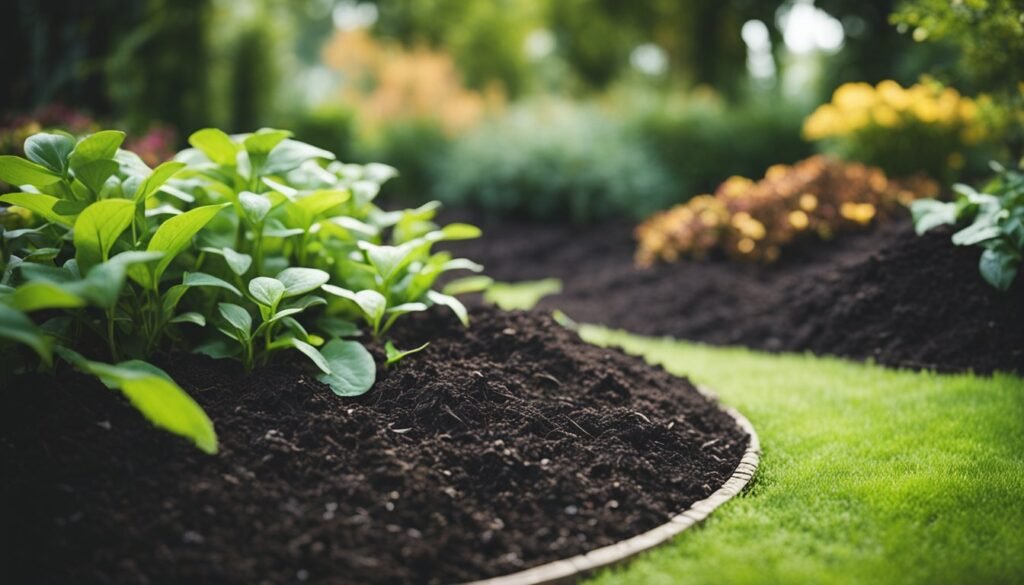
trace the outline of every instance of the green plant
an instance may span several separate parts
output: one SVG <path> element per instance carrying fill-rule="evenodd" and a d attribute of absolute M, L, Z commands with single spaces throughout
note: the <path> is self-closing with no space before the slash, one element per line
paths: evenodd
<path fill-rule="evenodd" d="M 382 184 L 397 173 L 385 165 L 345 165 L 335 161 L 332 153 L 292 139 L 287 131 L 268 129 L 236 136 L 207 128 L 190 136 L 191 147 L 153 170 L 131 153 L 120 149 L 124 133 L 102 131 L 78 141 L 66 134 L 36 134 L 25 142 L 26 157 L 0 156 L 0 180 L 20 186 L 22 191 L 1 196 L 0 225 L 0 338 L 32 349 L 42 367 L 52 367 L 54 355 L 121 392 L 156 425 L 189 438 L 203 450 L 216 451 L 214 428 L 197 404 L 163 372 L 145 361 L 157 352 L 191 349 L 216 358 L 237 357 L 247 370 L 266 363 L 282 350 L 295 350 L 319 370 L 319 379 L 341 396 L 359 395 L 370 389 L 377 373 L 373 357 L 362 344 L 349 339 L 360 332 L 346 317 L 366 318 L 374 337 L 383 336 L 399 316 L 437 304 L 448 306 L 467 324 L 466 310 L 455 297 L 432 290 L 437 276 L 451 269 L 481 270 L 475 263 L 430 251 L 435 242 L 479 236 L 478 229 L 461 223 L 441 227 L 432 222 L 437 204 L 388 213 L 372 203 Z M 359 301 L 377 295 L 371 311 L 334 295 L 351 288 Z M 5 352 L 6 373 L 24 369 L 14 352 Z M 388 345 L 388 365 L 417 350 L 401 352 Z M 329 292 L 332 302 L 316 293 Z"/>
<path fill-rule="evenodd" d="M 560 102 L 538 102 L 512 108 L 500 118 L 491 121 L 457 139 L 450 153 L 440 165 L 437 175 L 445 180 L 436 187 L 436 196 L 443 201 L 455 204 L 471 204 L 495 215 L 514 213 L 541 219 L 568 217 L 572 221 L 581 223 L 616 217 L 640 217 L 675 201 L 678 191 L 671 178 L 658 163 L 652 152 L 619 121 L 611 119 L 596 108 Z"/>
<path fill-rule="evenodd" d="M 1024 173 L 1006 169 L 1000 165 L 992 163 L 998 175 L 979 192 L 967 184 L 956 184 L 953 188 L 957 198 L 950 203 L 931 199 L 915 201 L 911 207 L 917 234 L 923 234 L 938 226 L 969 223 L 952 235 L 952 242 L 959 246 L 980 246 L 984 248 L 979 261 L 979 270 L 982 277 L 995 288 L 1004 291 L 1009 289 L 1017 276 L 1024 252 Z"/>

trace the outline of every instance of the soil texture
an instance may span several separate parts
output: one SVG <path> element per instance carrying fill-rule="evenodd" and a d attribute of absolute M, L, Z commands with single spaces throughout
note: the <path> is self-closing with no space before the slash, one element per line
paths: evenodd
<path fill-rule="evenodd" d="M 15 584 L 126 583 L 255 584 L 312 583 L 450 583 L 509 573 L 604 546 L 655 527 L 720 487 L 737 466 L 749 439 L 733 420 L 688 382 L 615 350 L 589 346 L 542 314 L 476 308 L 468 331 L 442 310 L 410 317 L 394 330 L 398 347 L 430 346 L 381 374 L 370 393 L 355 399 L 339 398 L 298 365 L 280 364 L 246 375 L 234 364 L 196 356 L 172 356 L 159 362 L 206 410 L 218 428 L 220 454 L 207 457 L 178 438 L 152 428 L 125 401 L 90 378 L 67 371 L 19 378 L 0 393 L 3 541 L 0 545 L 1 582 Z"/>
<path fill-rule="evenodd" d="M 782 259 L 772 266 L 741 264 L 724 260 L 687 261 L 641 269 L 633 264 L 634 243 L 630 224 L 611 224 L 588 228 L 549 224 L 515 223 L 483 224 L 484 239 L 450 245 L 454 251 L 484 264 L 488 274 L 503 282 L 555 277 L 563 281 L 563 293 L 542 299 L 539 310 L 560 309 L 577 321 L 602 324 L 642 334 L 669 336 L 717 345 L 740 345 L 767 351 L 804 351 L 876 362 L 890 366 L 945 371 L 1024 372 L 1024 276 L 1007 292 L 999 292 L 983 281 L 977 270 L 980 248 L 955 247 L 950 241 L 951 229 L 938 229 L 919 238 L 906 218 L 831 242 L 807 244 L 784 252 Z"/>

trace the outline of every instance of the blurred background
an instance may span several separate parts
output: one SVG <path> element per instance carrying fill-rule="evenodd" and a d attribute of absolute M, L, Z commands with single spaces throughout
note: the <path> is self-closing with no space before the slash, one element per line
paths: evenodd
<path fill-rule="evenodd" d="M 297 138 L 334 151 L 345 162 L 387 162 L 402 171 L 386 195 L 408 203 L 437 198 L 456 205 L 471 204 L 493 213 L 588 222 L 617 216 L 640 217 L 713 189 L 732 174 L 759 178 L 771 164 L 796 162 L 820 150 L 859 159 L 901 176 L 924 172 L 944 181 L 962 177 L 1015 144 L 1004 100 L 990 101 L 983 92 L 1021 93 L 1004 65 L 998 79 L 986 78 L 977 61 L 964 60 L 964 46 L 944 30 L 921 19 L 962 2 L 871 0 L 488 0 L 249 0 L 152 0 L 67 3 L 12 0 L 7 10 L 8 32 L 0 39 L 9 69 L 0 107 L 0 151 L 17 153 L 25 136 L 48 127 L 83 134 L 105 126 L 128 130 L 130 147 L 152 163 L 172 156 L 195 130 L 213 125 L 237 133 L 267 126 L 293 129 Z M 945 134 L 914 133 L 913 124 L 894 123 L 887 103 L 908 102 L 897 110 L 932 126 L 942 123 Z M 867 114 L 876 132 L 854 132 L 843 121 Z M 1021 47 L 1008 47 L 995 30 L 985 60 Z M 1012 9 L 1016 0 L 993 0 Z"/>

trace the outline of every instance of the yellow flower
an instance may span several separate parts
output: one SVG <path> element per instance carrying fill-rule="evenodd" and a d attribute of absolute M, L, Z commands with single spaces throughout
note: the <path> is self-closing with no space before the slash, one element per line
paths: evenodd
<path fill-rule="evenodd" d="M 791 225 L 798 230 L 803 230 L 808 226 L 809 222 L 808 216 L 805 212 L 798 210 L 789 213 L 788 218 Z"/>
<path fill-rule="evenodd" d="M 755 243 L 752 239 L 748 238 L 742 238 L 737 244 L 737 248 L 740 252 L 744 254 L 748 254 L 753 251 L 755 247 Z"/>
<path fill-rule="evenodd" d="M 840 212 L 843 217 L 852 221 L 865 225 L 873 219 L 876 213 L 874 205 L 867 203 L 862 203 L 844 202 L 841 206 Z"/>
<path fill-rule="evenodd" d="M 861 82 L 856 83 L 847 83 L 837 88 L 833 95 L 833 103 L 841 110 L 850 110 L 865 109 L 871 107 L 876 101 L 874 90 L 869 84 Z"/>
<path fill-rule="evenodd" d="M 808 212 L 813 211 L 817 208 L 818 204 L 818 199 L 814 194 L 810 193 L 806 193 L 800 196 L 799 205 L 803 210 Z"/>

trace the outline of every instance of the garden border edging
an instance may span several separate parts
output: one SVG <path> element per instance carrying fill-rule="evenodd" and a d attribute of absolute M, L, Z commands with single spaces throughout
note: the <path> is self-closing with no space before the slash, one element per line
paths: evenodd
<path fill-rule="evenodd" d="M 573 557 L 551 562 L 507 575 L 474 581 L 464 585 L 550 585 L 574 583 L 587 574 L 623 562 L 664 543 L 707 518 L 714 510 L 740 493 L 754 477 L 761 457 L 760 441 L 754 427 L 746 417 L 732 407 L 723 408 L 749 436 L 749 443 L 738 465 L 725 483 L 708 497 L 695 503 L 674 517 L 668 522 L 631 538 Z M 716 399 L 716 395 L 706 387 L 698 385 L 698 390 L 710 398 Z"/>

